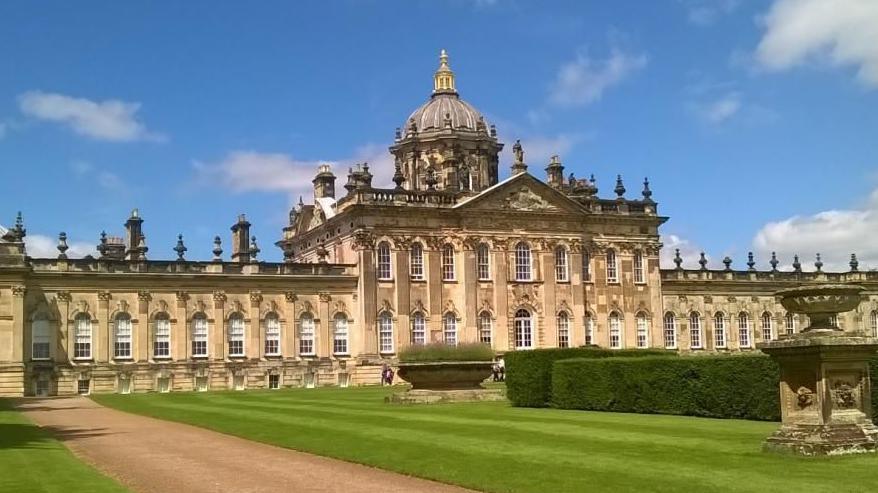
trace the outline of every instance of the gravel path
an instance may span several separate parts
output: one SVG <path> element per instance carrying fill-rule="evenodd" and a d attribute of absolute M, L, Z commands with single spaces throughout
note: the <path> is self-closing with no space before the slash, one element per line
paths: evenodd
<path fill-rule="evenodd" d="M 129 414 L 103 407 L 86 398 L 20 399 L 18 408 L 36 423 L 50 430 L 78 456 L 136 492 L 283 492 L 306 493 L 363 492 L 398 493 L 464 493 L 468 490 L 359 465 L 259 443 L 187 425 Z"/>

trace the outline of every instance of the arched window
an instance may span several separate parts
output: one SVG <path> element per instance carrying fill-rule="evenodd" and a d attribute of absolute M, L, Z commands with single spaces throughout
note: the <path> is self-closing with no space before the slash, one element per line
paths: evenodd
<path fill-rule="evenodd" d="M 238 312 L 229 315 L 229 325 L 228 340 L 229 348 L 228 353 L 230 357 L 240 357 L 244 356 L 244 341 L 245 335 L 244 318 L 242 314 Z"/>
<path fill-rule="evenodd" d="M 154 320 L 153 357 L 157 359 L 170 358 L 170 353 L 171 327 L 170 319 L 167 313 L 162 312 L 155 315 Z"/>
<path fill-rule="evenodd" d="M 870 329 L 872 337 L 878 337 L 878 310 L 873 310 L 870 315 Z"/>
<path fill-rule="evenodd" d="M 412 280 L 424 280 L 423 246 L 419 243 L 413 243 L 410 252 L 410 276 Z"/>
<path fill-rule="evenodd" d="M 773 326 L 771 314 L 767 312 L 764 312 L 761 317 L 762 331 L 762 337 L 763 341 L 769 341 L 774 339 L 773 334 Z"/>
<path fill-rule="evenodd" d="M 315 324 L 313 316 L 309 313 L 304 313 L 300 316 L 299 325 L 299 354 L 303 356 L 313 356 L 315 353 Z"/>
<path fill-rule="evenodd" d="M 619 281 L 618 276 L 618 267 L 616 254 L 613 249 L 606 249 L 606 265 L 607 283 L 615 283 Z"/>
<path fill-rule="evenodd" d="M 645 312 L 639 312 L 636 316 L 636 344 L 637 348 L 647 348 L 649 345 L 649 318 Z"/>
<path fill-rule="evenodd" d="M 590 253 L 587 251 L 582 251 L 582 271 L 583 282 L 591 282 L 591 265 Z"/>
<path fill-rule="evenodd" d="M 490 262 L 490 251 L 488 245 L 484 243 L 480 243 L 477 248 L 477 270 L 478 280 L 483 281 L 491 279 Z"/>
<path fill-rule="evenodd" d="M 644 260 L 643 252 L 639 250 L 634 253 L 633 267 L 634 273 L 634 283 L 645 283 Z"/>
<path fill-rule="evenodd" d="M 74 359 L 92 359 L 92 322 L 88 314 L 84 313 L 79 313 L 74 320 Z"/>
<path fill-rule="evenodd" d="M 739 346 L 742 348 L 750 348 L 751 346 L 750 332 L 749 315 L 745 312 L 740 312 L 738 315 L 739 341 Z"/>
<path fill-rule="evenodd" d="M 609 336 L 609 347 L 612 349 L 618 349 L 622 348 L 623 343 L 622 324 L 621 319 L 618 313 L 614 311 L 610 313 L 608 318 Z"/>
<path fill-rule="evenodd" d="M 569 281 L 569 273 L 568 252 L 566 248 L 562 246 L 555 247 L 554 255 L 555 259 L 555 277 L 557 282 L 565 282 Z"/>
<path fill-rule="evenodd" d="M 558 347 L 562 348 L 566 348 L 570 346 L 569 327 L 569 315 L 565 312 L 560 312 L 556 318 L 558 343 Z"/>
<path fill-rule="evenodd" d="M 44 314 L 40 314 L 33 318 L 31 330 L 32 330 L 32 359 L 37 360 L 45 360 L 50 358 L 50 322 Z"/>
<path fill-rule="evenodd" d="M 415 312 L 411 318 L 411 343 L 417 345 L 422 345 L 426 343 L 426 327 L 424 314 L 420 312 Z"/>
<path fill-rule="evenodd" d="M 533 277 L 532 274 L 532 259 L 530 246 L 523 242 L 519 242 L 515 248 L 515 281 L 531 281 Z"/>
<path fill-rule="evenodd" d="M 715 348 L 726 348 L 726 328 L 725 315 L 721 312 L 717 312 L 714 316 L 714 334 L 715 340 L 714 342 Z"/>
<path fill-rule="evenodd" d="M 676 340 L 676 318 L 674 314 L 669 312 L 664 315 L 663 321 L 664 344 L 666 349 L 676 349 L 677 345 Z"/>
<path fill-rule="evenodd" d="M 203 312 L 198 312 L 192 316 L 192 357 L 208 357 L 208 321 L 206 316 Z"/>
<path fill-rule="evenodd" d="M 490 346 L 492 343 L 493 324 L 491 315 L 487 312 L 481 312 L 478 319 L 479 331 L 479 341 Z"/>
<path fill-rule="evenodd" d="M 529 349 L 533 347 L 533 322 L 531 314 L 527 309 L 520 309 L 516 311 L 514 319 L 514 326 L 515 348 L 518 349 Z"/>
<path fill-rule="evenodd" d="M 378 321 L 379 343 L 379 352 L 383 354 L 393 353 L 394 351 L 393 321 L 390 313 L 386 312 L 382 312 L 379 316 Z"/>
<path fill-rule="evenodd" d="M 594 315 L 588 312 L 585 315 L 585 345 L 591 345 L 595 344 L 594 325 Z"/>
<path fill-rule="evenodd" d="M 445 344 L 450 345 L 457 345 L 458 340 L 457 337 L 457 321 L 455 315 L 449 312 L 444 315 L 443 320 L 443 339 Z"/>
<path fill-rule="evenodd" d="M 337 355 L 345 355 L 349 353 L 349 342 L 348 317 L 343 313 L 337 313 L 333 320 L 333 353 Z"/>
<path fill-rule="evenodd" d="M 390 245 L 387 242 L 383 241 L 378 244 L 377 251 L 377 276 L 379 280 L 392 280 L 391 257 Z"/>
<path fill-rule="evenodd" d="M 693 349 L 700 349 L 703 347 L 702 338 L 702 331 L 700 314 L 693 312 L 690 315 L 690 347 Z"/>
<path fill-rule="evenodd" d="M 795 334 L 796 330 L 796 322 L 794 314 L 788 311 L 785 316 L 785 327 L 787 335 L 791 335 Z"/>
<path fill-rule="evenodd" d="M 445 244 L 442 249 L 441 264 L 442 262 L 442 279 L 445 281 L 455 281 L 455 259 L 454 254 L 455 254 L 453 245 L 449 244 Z"/>
<path fill-rule="evenodd" d="M 265 349 L 264 347 L 265 356 L 278 356 L 281 354 L 280 347 L 281 334 L 280 321 L 276 312 L 271 312 L 266 315 L 264 320 L 265 334 Z"/>

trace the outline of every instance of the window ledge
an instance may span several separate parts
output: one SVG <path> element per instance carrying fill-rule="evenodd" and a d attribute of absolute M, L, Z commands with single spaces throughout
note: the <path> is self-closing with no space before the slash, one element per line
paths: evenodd
<path fill-rule="evenodd" d="M 246 359 L 247 356 L 244 354 L 237 354 L 233 355 L 229 354 L 228 357 L 230 359 Z"/>
<path fill-rule="evenodd" d="M 424 278 L 410 278 L 410 282 L 415 283 L 425 283 L 428 281 Z"/>
<path fill-rule="evenodd" d="M 391 278 L 379 278 L 378 277 L 377 282 L 382 283 L 393 283 L 395 279 Z"/>
<path fill-rule="evenodd" d="M 48 357 L 44 358 L 31 358 L 31 361 L 40 362 L 52 361 L 52 358 Z"/>
<path fill-rule="evenodd" d="M 121 356 L 117 357 L 113 357 L 113 361 L 117 361 L 128 362 L 133 361 L 133 357 L 131 356 Z"/>
<path fill-rule="evenodd" d="M 266 354 L 263 356 L 267 359 L 282 359 L 283 355 L 279 353 L 273 353 L 271 354 Z"/>
<path fill-rule="evenodd" d="M 197 359 L 204 360 L 209 358 L 209 355 L 191 355 L 191 359 Z"/>

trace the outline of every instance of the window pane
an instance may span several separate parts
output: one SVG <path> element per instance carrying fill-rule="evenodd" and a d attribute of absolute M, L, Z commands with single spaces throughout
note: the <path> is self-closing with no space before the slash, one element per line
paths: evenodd
<path fill-rule="evenodd" d="M 558 315 L 556 320 L 558 333 L 558 347 L 565 348 L 569 347 L 569 318 L 568 314 L 563 312 Z"/>
<path fill-rule="evenodd" d="M 208 355 L 208 322 L 204 314 L 197 314 L 193 316 L 192 325 L 192 356 L 197 357 L 204 357 Z"/>
<path fill-rule="evenodd" d="M 412 344 L 424 345 L 426 341 L 425 320 L 423 313 L 418 312 L 413 315 L 411 322 L 412 325 L 411 330 L 412 332 L 411 339 Z"/>
<path fill-rule="evenodd" d="M 452 245 L 447 244 L 443 246 L 442 253 L 442 279 L 446 281 L 451 281 L 455 280 L 455 268 L 454 249 Z"/>
<path fill-rule="evenodd" d="M 665 348 L 672 349 L 676 348 L 676 320 L 674 314 L 670 313 L 667 313 L 664 318 L 664 338 Z"/>
<path fill-rule="evenodd" d="M 621 321 L 619 317 L 616 313 L 611 313 L 608 320 L 610 342 L 610 348 L 617 349 L 622 347 L 622 332 Z"/>
<path fill-rule="evenodd" d="M 300 318 L 299 351 L 300 355 L 313 355 L 315 352 L 315 326 L 313 317 L 309 314 L 303 314 Z"/>
<path fill-rule="evenodd" d="M 337 314 L 334 320 L 334 327 L 333 350 L 334 354 L 348 354 L 348 318 L 343 314 Z"/>
<path fill-rule="evenodd" d="M 530 247 L 524 243 L 517 243 L 515 251 L 515 279 L 518 281 L 528 281 L 532 280 L 532 264 Z"/>
<path fill-rule="evenodd" d="M 490 280 L 490 266 L 489 249 L 486 244 L 482 243 L 477 247 L 477 272 L 479 280 Z"/>
<path fill-rule="evenodd" d="M 420 243 L 416 243 L 412 245 L 410 255 L 410 275 L 413 280 L 424 280 L 423 249 Z"/>
<path fill-rule="evenodd" d="M 726 348 L 726 336 L 725 319 L 723 313 L 717 313 L 714 318 L 714 326 L 715 348 Z"/>
<path fill-rule="evenodd" d="M 264 351 L 266 356 L 275 356 L 280 354 L 280 324 L 278 316 L 275 314 L 268 314 L 265 319 L 265 347 Z"/>
<path fill-rule="evenodd" d="M 617 261 L 615 251 L 611 249 L 606 250 L 607 274 L 607 282 L 618 282 L 618 278 Z"/>
<path fill-rule="evenodd" d="M 514 320 L 515 344 L 516 349 L 522 349 L 533 348 L 532 318 L 530 312 L 523 309 L 521 309 L 516 312 Z"/>
<path fill-rule="evenodd" d="M 555 273 L 556 281 L 563 282 L 567 282 L 569 277 L 568 272 L 568 254 L 566 248 L 562 247 L 555 248 Z"/>
<path fill-rule="evenodd" d="M 492 345 L 492 320 L 490 314 L 484 311 L 479 318 L 479 338 L 480 342 L 485 344 Z"/>
<path fill-rule="evenodd" d="M 391 316 L 384 312 L 379 318 L 378 324 L 379 326 L 379 352 L 384 353 L 394 353 L 393 328 L 393 322 Z"/>
<path fill-rule="evenodd" d="M 642 313 L 637 316 L 636 320 L 637 328 L 637 348 L 647 348 L 649 345 L 648 338 L 649 340 L 649 318 L 644 314 Z"/>
<path fill-rule="evenodd" d="M 690 316 L 690 347 L 694 349 L 698 349 L 702 348 L 702 344 L 701 321 L 699 313 L 692 313 Z"/>
<path fill-rule="evenodd" d="M 644 264 L 643 253 L 639 251 L 634 253 L 634 283 L 641 283 L 645 282 L 644 269 Z"/>
<path fill-rule="evenodd" d="M 445 344 L 450 345 L 457 345 L 457 321 L 454 315 L 449 313 L 444 316 L 443 321 L 443 339 Z"/>
<path fill-rule="evenodd" d="M 381 242 L 378 246 L 377 255 L 377 275 L 379 280 L 388 280 L 392 278 L 391 273 L 391 257 L 389 244 L 385 242 Z"/>

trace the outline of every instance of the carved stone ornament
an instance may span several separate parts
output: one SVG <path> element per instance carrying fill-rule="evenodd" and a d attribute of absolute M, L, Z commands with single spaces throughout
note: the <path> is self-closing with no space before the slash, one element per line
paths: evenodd
<path fill-rule="evenodd" d="M 83 300 L 79 300 L 76 304 L 76 310 L 80 313 L 88 313 L 89 311 L 89 306 L 87 301 Z"/>
<path fill-rule="evenodd" d="M 810 389 L 804 386 L 800 386 L 796 392 L 796 402 L 799 409 L 805 409 L 809 407 L 813 404 L 814 398 L 814 392 Z"/>
<path fill-rule="evenodd" d="M 177 291 L 175 294 L 177 301 L 184 302 L 188 300 L 189 298 L 189 294 L 185 291 Z"/>
<path fill-rule="evenodd" d="M 309 313 L 313 312 L 313 307 L 310 301 L 306 300 L 299 304 L 299 311 L 300 313 L 304 313 L 308 312 Z"/>
<path fill-rule="evenodd" d="M 485 241 L 479 237 L 468 237 L 463 240 L 464 249 L 468 250 L 473 251 L 477 249 L 479 245 Z"/>
<path fill-rule="evenodd" d="M 481 304 L 481 311 L 486 311 L 492 313 L 493 313 L 493 310 L 489 301 L 490 300 L 484 299 Z"/>
<path fill-rule="evenodd" d="M 198 300 L 195 304 L 195 312 L 202 312 L 202 313 L 206 311 L 207 307 L 204 301 L 202 300 Z"/>
<path fill-rule="evenodd" d="M 291 291 L 287 291 L 286 293 L 285 291 L 285 300 L 288 302 L 293 303 L 298 300 L 298 298 L 296 294 Z"/>
<path fill-rule="evenodd" d="M 145 290 L 140 290 L 142 291 L 138 291 L 138 300 L 143 301 L 151 301 L 152 297 L 149 291 Z"/>
<path fill-rule="evenodd" d="M 238 300 L 234 300 L 231 304 L 231 308 L 230 311 L 232 312 L 236 312 L 243 313 L 244 311 L 242 303 Z"/>
<path fill-rule="evenodd" d="M 118 312 L 127 313 L 131 310 L 127 301 L 123 299 L 118 301 L 116 308 Z"/>
<path fill-rule="evenodd" d="M 322 292 L 318 293 L 318 298 L 320 302 L 330 302 L 332 299 L 331 294 L 327 292 Z"/>
<path fill-rule="evenodd" d="M 447 300 L 445 304 L 445 311 L 447 312 L 451 312 L 456 314 L 457 312 L 454 302 L 451 300 Z"/>
<path fill-rule="evenodd" d="M 566 301 L 567 300 L 561 300 L 558 306 L 558 312 L 572 312 L 569 307 Z"/>
<path fill-rule="evenodd" d="M 214 291 L 213 294 L 213 300 L 218 303 L 223 303 L 227 300 L 227 296 L 224 291 Z"/>
<path fill-rule="evenodd" d="M 339 300 L 334 303 L 334 309 L 336 313 L 347 313 L 347 309 L 346 305 L 343 300 Z"/>
<path fill-rule="evenodd" d="M 169 310 L 168 303 L 164 300 L 159 300 L 157 310 L 155 311 L 160 312 L 168 312 Z"/>
<path fill-rule="evenodd" d="M 72 301 L 72 296 L 70 292 L 68 291 L 59 291 L 56 293 L 56 297 L 57 301 L 68 303 Z"/>
<path fill-rule="evenodd" d="M 426 314 L 426 311 L 423 303 L 420 299 L 416 301 L 415 301 L 413 305 L 412 313 L 419 312 Z"/>
<path fill-rule="evenodd" d="M 582 252 L 583 245 L 581 241 L 579 240 L 571 240 L 569 246 L 571 253 L 577 254 Z"/>
<path fill-rule="evenodd" d="M 250 301 L 252 305 L 257 306 L 263 301 L 263 296 L 259 290 L 253 290 L 255 291 L 250 291 L 249 294 Z"/>
<path fill-rule="evenodd" d="M 394 245 L 396 249 L 405 251 L 410 250 L 413 242 L 413 238 L 408 236 L 394 236 L 392 239 Z"/>
<path fill-rule="evenodd" d="M 358 231 L 354 233 L 354 242 L 353 244 L 354 248 L 361 250 L 369 250 L 374 249 L 375 245 L 375 240 L 374 236 L 370 233 L 363 231 Z"/>
<path fill-rule="evenodd" d="M 98 291 L 97 296 L 99 301 L 105 303 L 109 302 L 111 298 L 112 297 L 110 292 L 108 291 Z"/>
<path fill-rule="evenodd" d="M 836 409 L 853 409 L 858 408 L 857 387 L 846 381 L 839 380 L 835 382 L 831 392 L 833 400 L 833 404 Z"/>
<path fill-rule="evenodd" d="M 521 187 L 520 189 L 509 194 L 505 199 L 501 208 L 522 211 L 536 211 L 557 210 L 557 208 L 527 187 Z"/>
<path fill-rule="evenodd" d="M 381 309 L 380 307 L 379 313 L 385 311 L 391 312 L 394 311 L 392 305 L 389 300 L 385 299 L 384 299 L 381 304 Z"/>

